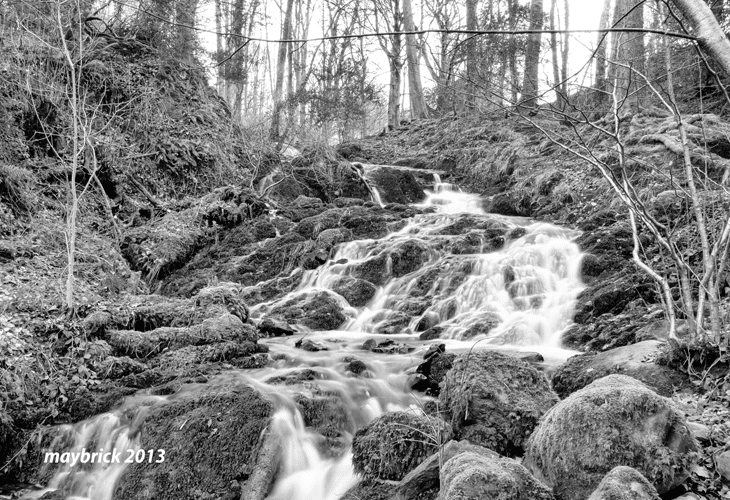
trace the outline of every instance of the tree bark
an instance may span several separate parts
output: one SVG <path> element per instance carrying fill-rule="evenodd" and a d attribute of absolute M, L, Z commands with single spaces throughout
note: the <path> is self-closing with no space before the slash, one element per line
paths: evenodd
<path fill-rule="evenodd" d="M 641 107 L 640 88 L 639 81 L 641 77 L 636 72 L 645 73 L 645 55 L 644 34 L 633 32 L 628 33 L 616 32 L 613 37 L 612 58 L 611 65 L 609 69 L 609 78 L 615 89 L 616 98 L 622 106 L 625 102 L 635 105 L 637 109 Z M 615 5 L 614 22 L 617 28 L 643 28 L 643 0 L 617 0 Z"/>
<path fill-rule="evenodd" d="M 389 100 L 388 103 L 388 123 L 391 128 L 397 128 L 400 124 L 400 104 L 401 82 L 401 70 L 404 63 L 398 58 L 391 58 L 389 62 L 390 70 Z"/>
<path fill-rule="evenodd" d="M 701 0 L 674 0 L 674 3 L 690 23 L 694 31 L 694 35 L 699 39 L 700 46 L 707 51 L 712 58 L 721 66 L 726 73 L 730 74 L 730 40 L 728 40 L 709 6 Z"/>
<path fill-rule="evenodd" d="M 551 3 L 550 15 L 551 43 L 552 69 L 553 69 L 553 87 L 556 97 L 555 104 L 559 110 L 564 110 L 564 105 L 560 74 L 560 60 L 558 56 L 559 50 L 557 33 L 553 30 L 557 30 L 556 21 L 556 8 L 557 0 L 552 0 Z"/>
<path fill-rule="evenodd" d="M 538 32 L 529 34 L 527 44 L 525 58 L 525 67 L 522 94 L 521 105 L 529 108 L 533 108 L 537 107 L 538 84 L 538 74 L 540 53 L 541 33 Z M 543 0 L 532 0 L 530 11 L 530 30 L 542 30 L 543 26 Z"/>
<path fill-rule="evenodd" d="M 276 79 L 274 93 L 274 107 L 270 131 L 270 136 L 272 140 L 278 141 L 281 137 L 280 125 L 281 121 L 281 115 L 284 102 L 283 100 L 284 80 L 288 50 L 288 43 L 279 43 Z M 293 0 L 287 0 L 286 9 L 282 26 L 282 40 L 289 40 L 291 35 Z"/>
<path fill-rule="evenodd" d="M 408 66 L 408 74 L 410 94 L 409 99 L 412 119 L 417 119 L 428 118 L 428 111 L 425 102 L 422 89 L 419 59 L 419 48 L 417 42 L 416 35 L 410 34 L 406 36 L 406 54 Z M 416 30 L 412 11 L 411 0 L 403 0 L 403 11 L 405 30 L 411 32 Z"/>
<path fill-rule="evenodd" d="M 466 42 L 466 94 L 465 102 L 467 109 L 476 109 L 476 95 L 477 57 L 477 42 L 476 35 L 470 34 Z M 471 31 L 477 29 L 477 0 L 467 0 L 466 5 L 466 28 Z"/>

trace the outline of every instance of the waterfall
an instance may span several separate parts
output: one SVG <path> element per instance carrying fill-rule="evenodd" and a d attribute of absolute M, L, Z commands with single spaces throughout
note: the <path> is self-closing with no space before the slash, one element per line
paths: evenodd
<path fill-rule="evenodd" d="M 344 308 L 350 318 L 335 332 L 312 331 L 290 337 L 264 338 L 274 363 L 257 370 L 234 370 L 208 380 L 207 386 L 230 384 L 231 380 L 251 385 L 274 402 L 276 410 L 269 427 L 281 440 L 280 466 L 268 500 L 335 500 L 358 481 L 353 469 L 349 447 L 355 431 L 384 412 L 398 410 L 420 412 L 428 397 L 409 391 L 407 380 L 431 342 L 420 338 L 427 332 L 454 353 L 475 349 L 498 349 L 540 352 L 548 363 L 562 362 L 573 353 L 560 348 L 560 335 L 571 325 L 575 301 L 583 287 L 579 270 L 581 252 L 572 240 L 579 234 L 575 231 L 525 219 L 484 213 L 484 199 L 446 183 L 435 173 L 434 186 L 420 206 L 429 209 L 411 219 L 407 225 L 383 238 L 353 241 L 339 245 L 333 258 L 317 269 L 305 271 L 300 287 L 279 301 L 315 290 L 329 290 L 342 276 L 357 277 L 374 265 L 377 290 L 366 306 Z M 139 448 L 138 427 L 149 405 L 164 404 L 170 397 L 139 396 L 129 398 L 122 408 L 63 429 L 74 436 L 71 446 L 56 441 L 57 452 L 96 448 Z M 313 383 L 321 393 L 337 396 L 349 422 L 341 453 L 332 456 L 323 436 L 306 426 L 294 400 L 304 389 L 295 385 L 274 385 L 269 380 L 306 368 L 317 374 Z M 112 500 L 115 482 L 124 473 L 124 465 L 97 465 L 80 470 L 67 466 L 58 467 L 46 491 L 60 487 L 75 500 Z M 361 344 L 372 339 L 379 342 L 389 338 L 404 346 L 402 352 L 391 353 L 364 351 Z M 328 348 L 318 352 L 303 351 L 293 344 L 303 336 Z M 367 376 L 354 376 L 346 367 L 353 358 L 365 361 Z M 276 301 L 251 308 L 252 316 L 261 318 Z M 147 398 L 142 406 L 134 398 Z"/>

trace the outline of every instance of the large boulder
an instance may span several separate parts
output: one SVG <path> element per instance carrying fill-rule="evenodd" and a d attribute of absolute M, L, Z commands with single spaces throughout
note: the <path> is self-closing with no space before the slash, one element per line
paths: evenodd
<path fill-rule="evenodd" d="M 446 461 L 440 475 L 440 489 L 439 500 L 553 500 L 553 496 L 549 489 L 532 476 L 521 464 L 511 459 L 503 457 L 485 448 L 480 452 L 468 451 L 461 453 Z"/>
<path fill-rule="evenodd" d="M 270 311 L 270 315 L 275 318 L 279 317 L 291 325 L 300 325 L 313 330 L 335 330 L 344 323 L 347 317 L 344 313 L 345 304 L 342 298 L 330 292 L 319 290 L 321 291 L 305 292 L 285 299 L 274 305 Z"/>
<path fill-rule="evenodd" d="M 526 440 L 536 426 L 539 420 L 558 400 L 543 373 L 524 361 L 492 351 L 464 353 L 455 359 L 453 366 L 442 383 L 439 398 L 440 405 L 446 413 L 446 418 L 452 425 L 457 437 L 484 446 L 504 455 L 517 455 L 521 453 Z"/>
<path fill-rule="evenodd" d="M 596 489 L 587 500 L 661 500 L 655 488 L 641 473 L 630 467 L 624 466 L 618 466 L 611 470 L 603 479 Z"/>
<path fill-rule="evenodd" d="M 232 482 L 247 478 L 255 471 L 257 453 L 262 443 L 261 436 L 273 412 L 273 405 L 250 386 L 237 386 L 231 388 L 201 392 L 182 396 L 167 403 L 150 407 L 139 435 L 141 449 L 165 450 L 165 460 L 160 463 L 135 463 L 123 472 L 113 497 L 119 500 L 179 500 L 221 497 L 227 493 Z"/>
<path fill-rule="evenodd" d="M 552 487 L 557 497 L 566 500 L 585 500 L 609 471 L 620 465 L 633 467 L 642 474 L 662 493 L 680 484 L 687 478 L 697 444 L 685 425 L 684 418 L 669 400 L 659 395 L 637 380 L 624 375 L 609 375 L 574 393 L 551 409 L 545 416 L 527 443 L 524 463 L 542 482 Z"/>
<path fill-rule="evenodd" d="M 426 197 L 423 188 L 418 182 L 415 177 L 409 170 L 385 167 L 379 167 L 368 170 L 367 176 L 369 181 L 374 184 L 380 194 L 382 201 L 386 203 L 397 203 L 408 204 L 417 202 L 422 200 Z"/>
<path fill-rule="evenodd" d="M 348 276 L 342 276 L 331 284 L 331 289 L 346 299 L 351 306 L 356 307 L 363 307 L 373 298 L 378 288 L 372 283 L 368 281 Z"/>
<path fill-rule="evenodd" d="M 391 412 L 378 417 L 357 432 L 352 440 L 353 463 L 355 471 L 366 479 L 400 480 L 436 451 L 441 444 L 449 440 L 451 432 L 449 426 L 438 418 L 406 412 Z"/>
<path fill-rule="evenodd" d="M 644 383 L 661 395 L 669 397 L 673 394 L 675 388 L 681 387 L 688 382 L 685 376 L 667 366 L 657 365 L 654 361 L 663 343 L 655 340 L 648 340 L 640 343 L 620 347 L 599 353 L 591 352 L 571 357 L 554 375 L 552 381 L 553 387 L 560 397 L 564 398 L 594 381 L 610 374 L 622 374 L 630 376 Z"/>

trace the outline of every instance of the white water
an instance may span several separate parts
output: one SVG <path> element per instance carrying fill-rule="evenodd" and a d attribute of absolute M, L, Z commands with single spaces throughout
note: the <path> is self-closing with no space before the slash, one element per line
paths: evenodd
<path fill-rule="evenodd" d="M 371 301 L 363 308 L 345 307 L 349 320 L 336 332 L 308 332 L 290 337 L 261 340 L 269 345 L 272 358 L 278 360 L 264 369 L 228 372 L 225 376 L 211 379 L 206 386 L 236 382 L 252 385 L 272 400 L 277 408 L 271 424 L 274 433 L 282 438 L 282 454 L 277 478 L 267 500 L 335 500 L 358 481 L 353 471 L 349 450 L 332 457 L 323 436 L 306 427 L 293 399 L 295 395 L 328 394 L 340 398 L 349 423 L 343 437 L 346 451 L 355 430 L 386 411 L 403 410 L 418 412 L 428 398 L 408 391 L 407 380 L 432 342 L 444 343 L 448 353 L 482 348 L 540 352 L 551 365 L 564 361 L 572 352 L 560 348 L 560 336 L 571 323 L 575 299 L 583 286 L 579 277 L 580 250 L 570 241 L 578 234 L 574 231 L 528 220 L 484 214 L 483 199 L 435 179 L 435 190 L 429 193 L 422 207 L 435 207 L 437 211 L 416 216 L 406 226 L 380 240 L 362 240 L 341 244 L 331 260 L 319 269 L 305 272 L 300 287 L 290 295 L 328 289 L 340 276 L 356 274 L 357 264 L 386 255 L 384 273 L 393 273 L 393 255 L 407 243 L 418 245 L 424 256 L 422 265 L 407 274 L 386 277 Z M 146 405 L 163 403 L 196 388 L 185 387 L 176 395 L 164 397 L 137 396 L 129 399 L 123 408 L 64 429 L 76 435 L 70 451 L 85 448 L 139 448 L 137 429 Z M 75 500 L 111 500 L 116 480 L 124 472 L 124 465 L 95 465 L 83 471 L 60 466 L 48 488 L 63 488 Z M 379 342 L 388 338 L 411 347 L 413 352 L 402 354 L 379 354 L 360 349 L 363 342 L 372 338 Z M 314 370 L 319 377 L 302 385 L 272 385 L 265 382 L 272 377 L 285 375 L 305 368 Z M 492 251 L 490 228 L 506 227 L 512 229 L 524 227 L 524 234 L 506 242 L 499 250 Z M 351 357 L 364 361 L 368 368 L 365 376 L 355 377 L 345 369 Z M 294 347 L 294 343 L 304 336 L 328 349 L 310 353 Z M 441 327 L 438 341 L 421 341 L 418 337 L 426 324 Z M 254 316 L 264 316 L 273 304 L 262 304 L 251 309 Z M 409 304 L 419 312 L 405 316 Z M 452 230 L 455 224 L 463 224 L 467 230 Z M 133 405 L 143 408 L 135 413 L 128 410 Z M 136 415 L 129 421 L 122 416 L 131 414 Z M 389 335 L 377 333 L 388 327 Z M 462 234 L 477 226 L 469 235 Z M 42 492 L 26 497 L 37 498 Z"/>

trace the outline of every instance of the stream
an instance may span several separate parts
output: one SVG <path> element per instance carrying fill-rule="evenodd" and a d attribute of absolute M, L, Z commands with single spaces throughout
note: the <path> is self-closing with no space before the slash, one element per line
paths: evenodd
<path fill-rule="evenodd" d="M 445 183 L 434 173 L 434 186 L 420 206 L 436 208 L 432 213 L 419 214 L 398 230 L 379 240 L 359 240 L 341 244 L 327 263 L 315 270 L 305 271 L 300 287 L 289 295 L 331 291 L 332 283 L 361 264 L 379 256 L 387 256 L 406 245 L 419 251 L 424 260 L 413 270 L 387 257 L 385 265 L 391 277 L 380 283 L 373 298 L 364 307 L 353 308 L 341 297 L 348 320 L 336 331 L 298 333 L 292 336 L 262 339 L 259 343 L 268 344 L 273 363 L 263 369 L 231 370 L 202 384 L 189 384 L 170 396 L 153 396 L 143 391 L 129 398 L 115 410 L 62 429 L 52 448 L 58 452 L 79 453 L 83 450 L 139 449 L 139 434 L 147 410 L 193 392 L 232 382 L 250 384 L 275 403 L 272 431 L 282 438 L 280 465 L 268 500 L 335 500 L 359 481 L 352 467 L 349 443 L 355 431 L 385 412 L 400 410 L 420 412 L 429 397 L 409 390 L 409 380 L 430 344 L 445 344 L 446 352 L 459 353 L 474 349 L 492 349 L 508 352 L 537 352 L 543 356 L 542 369 L 550 370 L 575 353 L 560 347 L 561 334 L 571 325 L 576 298 L 584 286 L 579 275 L 581 252 L 574 242 L 576 231 L 526 219 L 484 213 L 482 199 Z M 96 464 L 84 466 L 58 465 L 47 487 L 22 498 L 38 498 L 48 491 L 61 488 L 72 500 L 112 500 L 117 479 L 123 474 L 126 464 Z M 340 454 L 323 451 L 325 438 L 305 426 L 293 398 L 313 388 L 341 399 L 353 432 L 346 434 Z M 316 373 L 315 379 L 303 385 L 266 383 L 273 377 L 280 377 L 306 369 Z M 489 228 L 509 226 L 511 237 L 495 251 Z M 352 359 L 362 360 L 368 369 L 359 377 L 345 369 Z M 253 319 L 262 319 L 274 304 L 259 304 L 251 310 Z M 324 349 L 313 353 L 294 346 L 302 338 Z M 378 344 L 387 340 L 395 341 L 379 352 L 363 349 L 363 343 Z M 465 238 L 455 227 L 478 227 Z M 420 340 L 423 331 L 431 332 L 437 339 Z M 404 309 L 423 311 L 412 319 Z M 455 248 L 467 240 L 468 248 Z"/>

